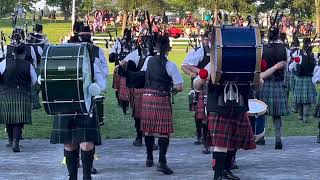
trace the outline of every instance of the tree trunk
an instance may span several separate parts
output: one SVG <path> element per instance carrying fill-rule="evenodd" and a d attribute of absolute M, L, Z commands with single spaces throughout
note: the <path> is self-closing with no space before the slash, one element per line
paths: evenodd
<path fill-rule="evenodd" d="M 315 0 L 316 12 L 316 30 L 318 34 L 320 31 L 320 0 Z"/>
<path fill-rule="evenodd" d="M 123 19 L 122 24 L 122 32 L 121 30 L 122 37 L 124 35 L 124 31 L 127 25 L 128 13 L 127 11 L 124 11 Z"/>

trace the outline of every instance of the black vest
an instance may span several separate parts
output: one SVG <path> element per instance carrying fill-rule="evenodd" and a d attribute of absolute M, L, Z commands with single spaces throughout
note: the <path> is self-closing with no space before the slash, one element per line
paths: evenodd
<path fill-rule="evenodd" d="M 277 43 L 268 43 L 267 45 L 263 47 L 263 52 L 262 59 L 266 60 L 267 64 L 267 67 L 270 68 L 276 64 L 281 61 L 286 61 L 287 59 L 287 51 L 285 46 L 283 45 L 285 44 Z M 273 79 L 276 81 L 283 81 L 284 79 L 284 70 L 282 69 L 283 70 L 278 70 L 269 78 L 267 79 Z"/>
<path fill-rule="evenodd" d="M 208 96 L 207 94 L 208 100 L 207 105 L 206 107 L 208 112 L 214 112 L 214 113 L 226 116 L 232 116 L 237 115 L 241 113 L 247 112 L 249 110 L 248 101 L 249 97 L 252 93 L 250 90 L 250 86 L 248 85 L 237 86 L 238 88 L 240 100 L 238 104 L 234 101 L 225 103 L 224 100 L 224 85 L 216 85 L 212 84 L 211 79 L 210 82 L 208 86 Z"/>
<path fill-rule="evenodd" d="M 30 91 L 31 89 L 31 84 L 30 67 L 30 63 L 24 60 L 16 59 L 17 60 L 11 59 L 7 59 L 6 62 L 6 69 L 4 73 L 3 74 L 3 81 L 4 87 L 16 89 L 20 89 L 26 91 Z"/>
<path fill-rule="evenodd" d="M 304 76 L 311 77 L 313 76 L 313 72 L 316 65 L 316 61 L 315 60 L 312 52 L 309 53 L 305 55 L 303 51 L 300 51 L 300 55 L 302 56 L 302 60 L 301 64 L 297 64 L 295 74 L 298 76 Z"/>
<path fill-rule="evenodd" d="M 161 59 L 160 61 L 160 56 L 156 55 L 158 56 L 154 56 L 149 59 L 146 72 L 146 77 L 145 88 L 150 89 L 161 91 L 165 91 L 169 92 L 171 88 L 172 84 L 172 79 L 168 74 L 166 68 L 166 63 L 165 65 Z"/>
<path fill-rule="evenodd" d="M 126 84 L 128 88 L 136 88 L 141 89 L 139 88 L 144 88 L 145 84 L 145 73 L 144 71 L 140 71 L 143 66 L 146 59 L 146 57 L 144 57 L 140 56 L 140 59 L 137 67 L 133 61 L 128 61 L 127 67 L 126 80 Z"/>

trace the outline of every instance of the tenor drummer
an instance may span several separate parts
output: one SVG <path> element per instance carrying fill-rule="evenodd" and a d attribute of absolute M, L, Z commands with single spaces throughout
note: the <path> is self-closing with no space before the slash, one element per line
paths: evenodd
<path fill-rule="evenodd" d="M 196 50 L 192 55 L 188 55 L 182 64 L 181 68 L 185 73 L 186 74 L 191 76 L 191 79 L 194 79 L 198 74 L 199 70 L 204 68 L 210 61 L 210 52 L 208 40 L 209 31 L 206 31 L 202 36 L 202 47 Z M 209 154 L 210 152 L 207 140 L 207 124 L 206 120 L 204 96 L 206 96 L 207 93 L 205 91 L 201 91 L 198 95 L 198 102 L 196 107 L 195 122 L 196 126 L 197 140 L 194 144 L 201 144 L 201 143 L 203 139 L 204 148 L 203 153 L 205 154 Z M 200 139 L 203 138 L 202 140 Z"/>
<path fill-rule="evenodd" d="M 68 169 L 70 179 L 77 179 L 78 166 L 79 156 L 79 148 L 81 151 L 81 158 L 83 169 L 83 178 L 87 180 L 91 179 L 92 169 L 95 151 L 95 146 L 101 144 L 101 137 L 100 133 L 99 122 L 96 115 L 99 112 L 93 111 L 93 116 L 83 114 L 71 115 L 58 115 L 54 117 L 53 129 L 50 142 L 54 144 L 64 144 L 64 154 L 66 158 L 67 169 Z M 95 82 L 99 85 L 103 92 L 106 88 L 106 79 L 105 72 L 99 68 L 100 64 L 99 59 L 95 58 L 93 63 L 91 60 L 91 64 L 94 68 L 94 78 Z M 79 36 L 84 40 L 90 40 L 90 37 L 88 33 L 85 32 L 81 35 L 80 33 Z"/>
<path fill-rule="evenodd" d="M 288 103 L 288 99 L 286 91 L 284 85 L 284 69 L 279 69 L 269 77 L 265 79 L 262 89 L 259 93 L 260 99 L 268 105 L 268 115 L 272 116 L 275 133 L 276 142 L 275 145 L 275 149 L 282 149 L 282 142 L 281 138 L 282 134 L 282 121 L 281 116 L 286 116 L 290 114 Z M 287 51 L 285 46 L 279 39 L 279 27 L 270 27 L 268 34 L 269 42 L 263 49 L 262 62 L 268 69 L 279 62 L 283 61 L 287 62 Z"/>
<path fill-rule="evenodd" d="M 37 80 L 37 76 L 33 67 L 32 64 L 25 59 L 26 53 L 26 45 L 18 42 L 13 51 L 14 55 L 13 57 L 8 57 L 0 63 L 0 77 L 1 81 L 0 102 L 1 102 L 0 109 L 0 124 L 6 124 L 6 128 L 8 136 L 9 142 L 8 147 L 12 147 L 13 152 L 20 152 L 19 140 L 21 139 L 22 129 L 25 124 L 32 124 L 31 113 L 31 95 L 30 97 L 31 86 L 35 84 Z"/>

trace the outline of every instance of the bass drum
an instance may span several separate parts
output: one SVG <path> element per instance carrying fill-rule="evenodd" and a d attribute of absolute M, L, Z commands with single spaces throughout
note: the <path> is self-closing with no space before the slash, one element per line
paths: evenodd
<path fill-rule="evenodd" d="M 92 104 L 92 97 L 87 90 L 92 81 L 92 68 L 91 68 L 88 44 L 84 43 L 82 44 L 69 44 L 51 45 L 45 46 L 40 67 L 40 72 L 41 88 L 44 108 L 48 115 L 67 114 L 89 114 Z"/>

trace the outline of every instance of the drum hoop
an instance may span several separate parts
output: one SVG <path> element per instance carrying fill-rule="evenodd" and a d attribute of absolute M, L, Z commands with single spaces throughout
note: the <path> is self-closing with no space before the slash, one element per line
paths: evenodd
<path fill-rule="evenodd" d="M 52 45 L 50 44 L 47 48 L 45 60 L 44 75 L 45 86 L 46 100 L 47 101 L 49 100 L 48 97 L 47 80 L 47 65 L 48 55 L 49 49 L 50 49 Z M 49 103 L 47 106 L 50 113 L 51 115 L 52 113 Z"/>
<path fill-rule="evenodd" d="M 261 112 L 255 113 L 251 113 L 250 110 L 250 107 L 248 112 L 247 112 L 249 116 L 258 116 L 262 115 L 266 113 L 268 109 L 268 105 L 262 101 L 257 99 L 249 99 L 248 102 L 249 105 L 249 101 L 255 101 L 255 102 L 260 104 L 264 106 L 265 108 L 266 109 Z"/>
<path fill-rule="evenodd" d="M 261 67 L 262 51 L 262 43 L 260 30 L 257 28 L 255 28 L 256 40 L 256 67 L 255 72 L 256 70 L 254 77 L 254 82 L 257 84 L 259 84 L 260 78 Z"/>
<path fill-rule="evenodd" d="M 213 83 L 218 84 L 219 84 L 221 78 L 222 70 L 222 39 L 221 28 L 216 28 L 216 34 L 217 50 L 217 68 L 215 78 L 215 82 Z"/>
<path fill-rule="evenodd" d="M 79 80 L 80 82 L 79 77 L 80 79 L 79 74 L 79 65 L 80 57 L 80 53 L 82 46 L 79 46 L 78 49 L 77 65 L 77 83 L 78 97 L 79 101 L 81 100 L 80 93 L 80 84 Z M 84 111 L 82 107 L 81 103 L 79 103 L 80 107 L 82 113 L 84 113 Z"/>

